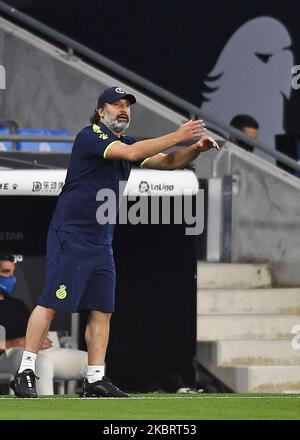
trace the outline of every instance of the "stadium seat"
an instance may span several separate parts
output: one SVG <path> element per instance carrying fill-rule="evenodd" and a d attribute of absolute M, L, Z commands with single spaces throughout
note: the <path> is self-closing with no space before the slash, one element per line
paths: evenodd
<path fill-rule="evenodd" d="M 78 344 L 69 336 L 63 336 L 59 338 L 57 331 L 49 331 L 48 336 L 52 342 L 54 346 L 58 347 L 59 346 L 65 348 L 78 349 Z M 61 394 L 59 395 L 68 394 L 74 394 L 77 382 L 76 380 L 66 380 L 54 379 L 54 394 Z"/>
<path fill-rule="evenodd" d="M 13 394 L 13 393 L 9 386 L 10 381 L 14 378 L 14 375 L 9 370 L 9 366 L 7 362 L 6 354 L 5 353 L 1 353 L 0 358 L 0 387 L 1 389 L 4 384 L 5 388 L 5 395 L 8 391 L 9 394 Z M 1 390 L 0 393 L 1 395 Z"/>
<path fill-rule="evenodd" d="M 32 142 L 22 141 L 17 143 L 17 149 L 20 151 L 43 151 L 70 152 L 72 147 L 72 143 L 60 142 Z M 17 134 L 26 136 L 27 135 L 49 135 L 66 136 L 71 134 L 66 130 L 53 130 L 41 129 L 21 128 L 17 128 Z"/>
<path fill-rule="evenodd" d="M 12 142 L 10 142 L 0 141 L 0 151 L 9 151 L 13 150 L 13 146 Z M 1 127 L 0 125 L 0 135 L 6 135 L 11 134 L 10 131 L 10 129 L 6 127 Z"/>

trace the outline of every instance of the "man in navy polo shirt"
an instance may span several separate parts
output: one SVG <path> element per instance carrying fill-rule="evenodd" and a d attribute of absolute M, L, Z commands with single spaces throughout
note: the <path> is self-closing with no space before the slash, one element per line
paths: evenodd
<path fill-rule="evenodd" d="M 65 184 L 59 198 L 49 229 L 47 243 L 47 271 L 44 291 L 29 319 L 26 336 L 26 344 L 19 370 L 11 384 L 16 396 L 32 398 L 37 397 L 35 386 L 35 361 L 56 311 L 75 312 L 86 310 L 90 312 L 85 334 L 88 351 L 88 362 L 87 375 L 83 380 L 82 397 L 130 397 L 116 387 L 104 376 L 105 357 L 109 338 L 109 324 L 115 301 L 115 269 L 111 244 L 113 239 L 114 223 L 98 224 L 95 213 L 102 203 L 96 200 L 96 195 L 99 190 L 104 188 L 112 190 L 116 196 L 118 207 L 119 182 L 128 180 L 132 164 L 137 163 L 142 167 L 171 170 L 185 167 L 202 152 L 218 146 L 213 139 L 203 135 L 205 130 L 203 121 L 190 121 L 180 126 L 175 132 L 157 138 L 136 142 L 122 134 L 129 126 L 131 115 L 131 107 L 136 101 L 135 97 L 118 87 L 107 88 L 99 97 L 96 110 L 91 120 L 92 124 L 81 131 L 75 139 Z M 198 139 L 195 143 L 181 150 L 167 154 L 161 152 L 166 149 L 179 143 Z"/>

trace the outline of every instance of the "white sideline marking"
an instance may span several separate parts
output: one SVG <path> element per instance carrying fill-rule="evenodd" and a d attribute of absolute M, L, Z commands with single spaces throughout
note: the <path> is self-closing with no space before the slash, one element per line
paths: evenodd
<path fill-rule="evenodd" d="M 284 394 L 281 396 L 203 396 L 199 397 L 195 396 L 189 396 L 185 397 L 181 396 L 167 397 L 156 397 L 152 396 L 146 397 L 146 396 L 127 398 L 109 398 L 99 397 L 101 398 L 93 397 L 86 398 L 74 397 L 50 397 L 26 398 L 19 398 L 17 399 L 13 397 L 0 397 L 0 401 L 3 400 L 7 400 L 11 401 L 18 400 L 34 401 L 39 400 L 92 400 L 99 400 L 97 401 L 106 400 L 123 400 L 127 401 L 142 400 L 169 400 L 182 399 L 180 400 L 189 399 L 243 399 L 283 399 L 281 398 L 290 399 L 299 399 L 300 395 L 292 395 L 292 393 L 288 395 Z"/>

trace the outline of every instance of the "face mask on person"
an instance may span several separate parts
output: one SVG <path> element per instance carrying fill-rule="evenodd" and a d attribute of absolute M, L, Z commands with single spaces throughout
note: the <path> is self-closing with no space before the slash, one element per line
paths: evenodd
<path fill-rule="evenodd" d="M 3 277 L 5 276 L 0 276 L 0 292 L 4 294 L 9 295 L 11 294 L 16 283 L 16 278 L 15 276 Z"/>

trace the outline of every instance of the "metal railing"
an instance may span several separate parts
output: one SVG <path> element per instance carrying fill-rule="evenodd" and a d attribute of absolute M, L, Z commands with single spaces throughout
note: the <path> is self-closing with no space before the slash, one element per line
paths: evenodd
<path fill-rule="evenodd" d="M 72 143 L 74 142 L 75 136 L 71 135 L 67 135 L 61 136 L 57 135 L 23 135 L 11 134 L 1 135 L 0 133 L 0 141 L 7 142 L 47 142 L 64 143 L 68 142 Z"/>
<path fill-rule="evenodd" d="M 1 135 L 0 133 L 0 142 L 10 142 L 14 143 L 15 147 L 10 151 L 18 151 L 16 147 L 16 142 L 43 142 L 48 143 L 46 142 L 64 143 L 68 142 L 69 143 L 73 143 L 75 139 L 74 135 L 63 136 L 59 135 L 15 135 L 17 134 Z M 294 160 L 278 152 L 274 152 L 274 157 L 279 161 L 289 166 L 296 171 L 300 171 L 300 164 Z M 140 138 L 136 138 L 137 141 L 144 140 L 147 138 L 142 138 L 138 137 Z M 220 141 L 220 147 L 224 146 L 224 141 Z M 179 145 L 182 146 L 187 146 L 186 142 Z M 256 143 L 254 140 L 254 147 Z"/>
<path fill-rule="evenodd" d="M 113 73 L 129 81 L 144 90 L 189 114 L 191 118 L 200 118 L 205 120 L 207 127 L 213 131 L 226 133 L 235 137 L 239 140 L 269 155 L 293 169 L 300 172 L 300 165 L 298 162 L 266 145 L 245 135 L 240 131 L 232 127 L 225 124 L 221 121 L 208 115 L 196 106 L 168 91 L 158 86 L 152 82 L 144 78 L 114 62 L 102 55 L 67 36 L 57 31 L 33 18 L 0 1 L 0 11 L 26 25 L 43 34 L 49 38 L 65 46 L 68 54 L 72 55 L 74 51 L 98 64 Z"/>

